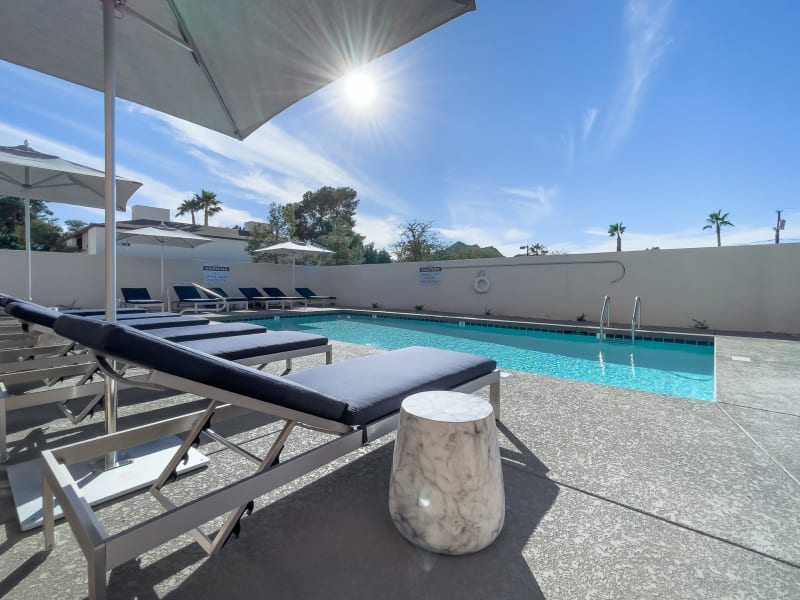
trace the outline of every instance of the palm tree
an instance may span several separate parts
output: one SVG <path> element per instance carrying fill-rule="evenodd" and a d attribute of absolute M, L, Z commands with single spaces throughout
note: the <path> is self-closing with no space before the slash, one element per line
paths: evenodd
<path fill-rule="evenodd" d="M 176 212 L 176 216 L 182 216 L 186 214 L 191 214 L 192 225 L 196 225 L 195 213 L 203 209 L 197 201 L 198 196 L 196 195 L 192 198 L 184 200 L 178 208 Z"/>
<path fill-rule="evenodd" d="M 624 232 L 626 228 L 621 222 L 609 225 L 608 233 L 610 237 L 616 236 L 616 251 L 621 253 L 622 249 L 622 244 L 621 237 Z"/>
<path fill-rule="evenodd" d="M 707 218 L 707 225 L 703 226 L 703 230 L 715 228 L 717 240 L 717 246 L 721 247 L 721 227 L 726 226 L 734 226 L 733 223 L 727 220 L 728 213 L 722 214 L 721 209 L 716 212 L 710 214 Z"/>
<path fill-rule="evenodd" d="M 194 199 L 204 214 L 204 225 L 208 227 L 208 221 L 209 217 L 219 213 L 223 210 L 221 203 L 216 197 L 216 193 L 204 190 L 201 190 L 201 194 L 195 194 Z"/>

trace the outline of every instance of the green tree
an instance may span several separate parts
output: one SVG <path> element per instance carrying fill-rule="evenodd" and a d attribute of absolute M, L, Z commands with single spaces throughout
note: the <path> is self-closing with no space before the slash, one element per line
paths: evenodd
<path fill-rule="evenodd" d="M 330 234 L 336 222 L 340 228 L 344 222 L 351 230 L 355 225 L 355 213 L 359 203 L 356 191 L 348 187 L 342 187 L 336 188 L 325 186 L 314 192 L 308 191 L 304 193 L 302 201 L 292 205 L 294 209 L 295 225 L 294 235 L 299 239 L 305 241 L 316 240 L 322 236 Z"/>
<path fill-rule="evenodd" d="M 197 193 L 195 196 L 183 201 L 176 211 L 176 216 L 183 216 L 187 214 L 191 214 L 192 225 L 196 225 L 196 213 L 202 210 L 202 209 L 197 198 Z"/>
<path fill-rule="evenodd" d="M 215 193 L 203 189 L 200 194 L 195 194 L 194 199 L 197 203 L 199 210 L 203 210 L 204 220 L 204 225 L 208 226 L 209 217 L 219 213 L 223 210 L 222 204 L 217 198 Z"/>
<path fill-rule="evenodd" d="M 31 249 L 45 251 L 60 250 L 64 248 L 63 232 L 52 212 L 42 200 L 30 200 L 31 232 Z M 20 198 L 8 196 L 0 196 L 0 248 L 17 249 L 23 249 L 25 245 L 24 216 L 24 201 Z"/>
<path fill-rule="evenodd" d="M 364 245 L 364 264 L 371 264 L 392 263 L 391 255 L 385 249 L 376 250 L 374 242 L 369 243 Z"/>
<path fill-rule="evenodd" d="M 444 253 L 444 245 L 432 228 L 432 222 L 425 222 L 413 220 L 404 223 L 399 226 L 400 238 L 392 247 L 399 262 L 420 262 L 434 259 L 436 255 Z"/>
<path fill-rule="evenodd" d="M 538 243 L 530 245 L 529 249 L 530 255 L 539 256 L 543 256 L 549 254 L 549 250 L 545 245 Z"/>
<path fill-rule="evenodd" d="M 347 264 L 359 264 L 363 262 L 364 256 L 363 236 L 354 231 L 350 220 L 345 217 L 336 217 L 330 221 L 331 228 L 329 233 L 320 235 L 318 239 L 325 247 L 333 251 L 333 255 L 318 256 L 318 262 L 323 263 L 340 265 Z M 308 257 L 310 262 L 315 257 Z"/>
<path fill-rule="evenodd" d="M 726 226 L 734 226 L 732 222 L 728 221 L 728 213 L 722 214 L 721 209 L 716 212 L 710 214 L 706 220 L 707 224 L 703 228 L 703 230 L 715 228 L 717 242 L 717 246 L 721 247 L 721 227 Z"/>
<path fill-rule="evenodd" d="M 278 262 L 280 256 L 270 253 L 254 252 L 258 249 L 291 239 L 293 227 L 290 219 L 293 219 L 293 209 L 287 205 L 282 206 L 274 202 L 269 205 L 268 219 L 266 224 L 256 224 L 251 232 L 250 238 L 246 246 L 246 251 L 251 255 L 253 262 Z"/>
<path fill-rule="evenodd" d="M 625 231 L 625 226 L 621 222 L 609 225 L 608 233 L 610 237 L 616 236 L 616 251 L 621 253 L 622 249 L 622 235 Z"/>
<path fill-rule="evenodd" d="M 75 219 L 69 219 L 64 221 L 64 225 L 66 226 L 66 234 L 71 235 L 76 233 L 86 227 L 89 224 L 81 220 Z"/>

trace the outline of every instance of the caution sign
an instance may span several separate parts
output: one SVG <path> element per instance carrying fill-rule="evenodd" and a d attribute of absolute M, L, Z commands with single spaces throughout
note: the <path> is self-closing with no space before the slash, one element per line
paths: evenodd
<path fill-rule="evenodd" d="M 419 267 L 419 285 L 437 285 L 441 283 L 441 277 L 442 267 L 440 266 L 427 265 Z"/>
<path fill-rule="evenodd" d="M 203 284 L 213 284 L 217 285 L 229 283 L 230 281 L 230 266 L 214 265 L 203 265 Z"/>

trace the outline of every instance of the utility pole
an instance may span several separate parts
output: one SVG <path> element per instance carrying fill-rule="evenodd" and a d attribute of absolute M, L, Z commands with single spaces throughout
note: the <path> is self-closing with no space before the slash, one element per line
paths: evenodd
<path fill-rule="evenodd" d="M 777 222 L 774 228 L 775 232 L 775 244 L 779 244 L 780 238 L 780 232 L 785 226 L 785 220 L 782 220 L 781 217 L 782 210 L 777 210 Z"/>

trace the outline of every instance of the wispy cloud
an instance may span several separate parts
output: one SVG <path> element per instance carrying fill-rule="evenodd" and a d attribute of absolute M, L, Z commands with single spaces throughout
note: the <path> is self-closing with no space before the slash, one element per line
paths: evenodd
<path fill-rule="evenodd" d="M 461 241 L 468 244 L 492 245 L 509 257 L 519 252 L 519 245 L 530 243 L 536 234 L 536 229 L 541 227 L 541 221 L 553 213 L 553 201 L 559 192 L 558 186 L 546 187 L 541 185 L 530 187 L 499 187 L 489 188 L 461 185 L 450 193 L 457 198 L 447 202 L 449 222 L 445 225 L 436 224 L 439 232 L 449 241 Z"/>
<path fill-rule="evenodd" d="M 198 160 L 214 175 L 264 204 L 275 202 L 282 204 L 299 201 L 305 191 L 317 189 L 323 186 L 349 186 L 357 190 L 363 203 L 371 203 L 400 212 L 408 212 L 409 206 L 405 200 L 360 174 L 328 158 L 324 150 L 317 150 L 304 143 L 299 135 L 291 135 L 272 123 L 265 124 L 244 141 L 239 141 L 192 124 L 153 111 L 149 111 L 170 129 L 170 133 L 190 148 L 188 152 Z"/>
<path fill-rule="evenodd" d="M 404 219 L 396 215 L 386 215 L 378 216 L 372 215 L 359 211 L 356 215 L 356 224 L 354 230 L 360 234 L 366 236 L 366 243 L 374 243 L 377 248 L 389 249 L 400 237 L 399 227 Z"/>
<path fill-rule="evenodd" d="M 671 42 L 668 32 L 668 26 L 673 0 L 629 0 L 625 9 L 624 28 L 627 38 L 625 73 L 614 104 L 609 114 L 608 146 L 612 148 L 627 136 L 633 126 L 637 112 L 644 96 L 647 82 L 652 76 Z"/>
<path fill-rule="evenodd" d="M 597 117 L 599 113 L 599 109 L 595 108 L 589 108 L 584 111 L 582 126 L 583 139 L 586 140 L 591 132 L 594 125 Z"/>

